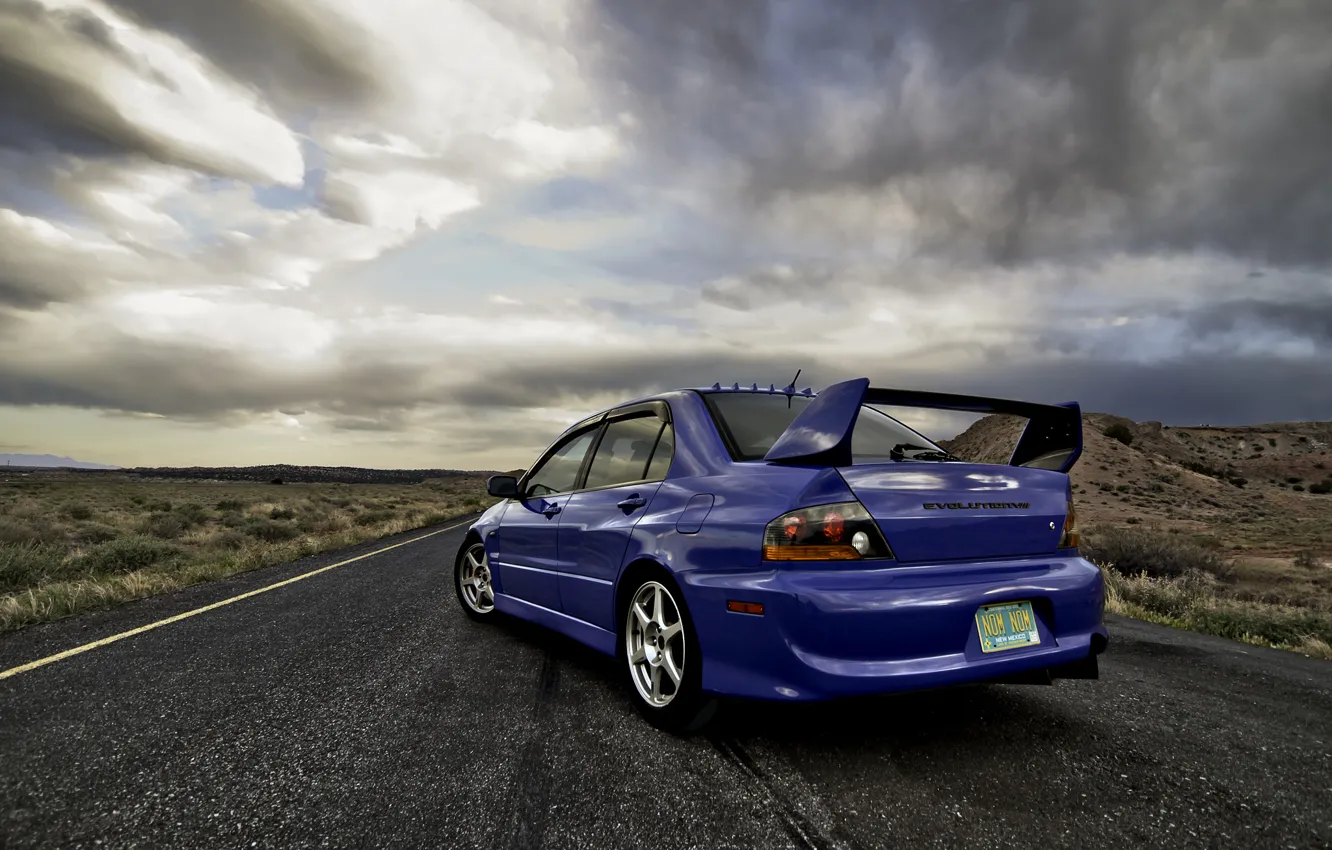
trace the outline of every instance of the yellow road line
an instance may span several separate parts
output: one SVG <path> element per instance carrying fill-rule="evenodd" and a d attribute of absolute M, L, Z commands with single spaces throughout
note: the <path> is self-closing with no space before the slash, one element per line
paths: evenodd
<path fill-rule="evenodd" d="M 468 524 L 463 522 L 333 564 L 254 590 L 95 641 L 0 672 L 0 680 L 52 663 L 206 612 L 310 577 L 349 564 L 456 529 Z"/>

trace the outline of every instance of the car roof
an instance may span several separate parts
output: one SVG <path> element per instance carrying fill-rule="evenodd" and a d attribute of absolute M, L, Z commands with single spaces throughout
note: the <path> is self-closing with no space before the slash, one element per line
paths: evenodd
<path fill-rule="evenodd" d="M 717 392 L 736 393 L 755 393 L 767 395 L 789 395 L 812 398 L 818 395 L 809 387 L 796 391 L 792 384 L 780 389 L 771 384 L 765 387 L 753 382 L 746 386 L 735 382 L 730 385 L 723 385 L 719 382 L 707 387 L 682 387 L 621 401 L 591 413 L 584 420 L 597 417 L 607 412 L 632 405 L 654 401 L 661 401 L 691 393 L 705 394 Z"/>

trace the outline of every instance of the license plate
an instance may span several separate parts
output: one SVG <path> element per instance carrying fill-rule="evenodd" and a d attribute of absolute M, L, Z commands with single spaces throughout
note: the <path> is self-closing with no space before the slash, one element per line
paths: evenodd
<path fill-rule="evenodd" d="M 982 606 L 975 615 L 982 651 L 986 653 L 1040 644 L 1036 622 L 1030 602 L 1016 602 Z"/>

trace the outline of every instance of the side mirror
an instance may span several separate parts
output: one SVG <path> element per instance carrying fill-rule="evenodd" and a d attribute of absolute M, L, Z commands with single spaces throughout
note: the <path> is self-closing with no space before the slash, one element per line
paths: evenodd
<path fill-rule="evenodd" d="M 510 475 L 496 475 L 489 478 L 487 484 L 487 491 L 490 496 L 502 498 L 513 498 L 518 495 L 517 490 L 518 479 Z"/>

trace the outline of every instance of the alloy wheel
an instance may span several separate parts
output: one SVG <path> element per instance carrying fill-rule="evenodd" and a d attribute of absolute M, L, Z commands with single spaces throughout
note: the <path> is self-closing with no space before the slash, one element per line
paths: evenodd
<path fill-rule="evenodd" d="M 495 608 L 494 592 L 491 582 L 491 574 L 484 545 L 479 542 L 468 548 L 463 558 L 458 571 L 459 588 L 464 601 L 470 608 L 480 614 L 487 614 Z"/>
<path fill-rule="evenodd" d="M 657 581 L 647 581 L 639 587 L 629 605 L 626 617 L 625 640 L 630 675 L 639 694 L 646 703 L 654 708 L 664 708 L 680 693 L 686 661 L 686 633 L 679 608 L 669 589 Z"/>

